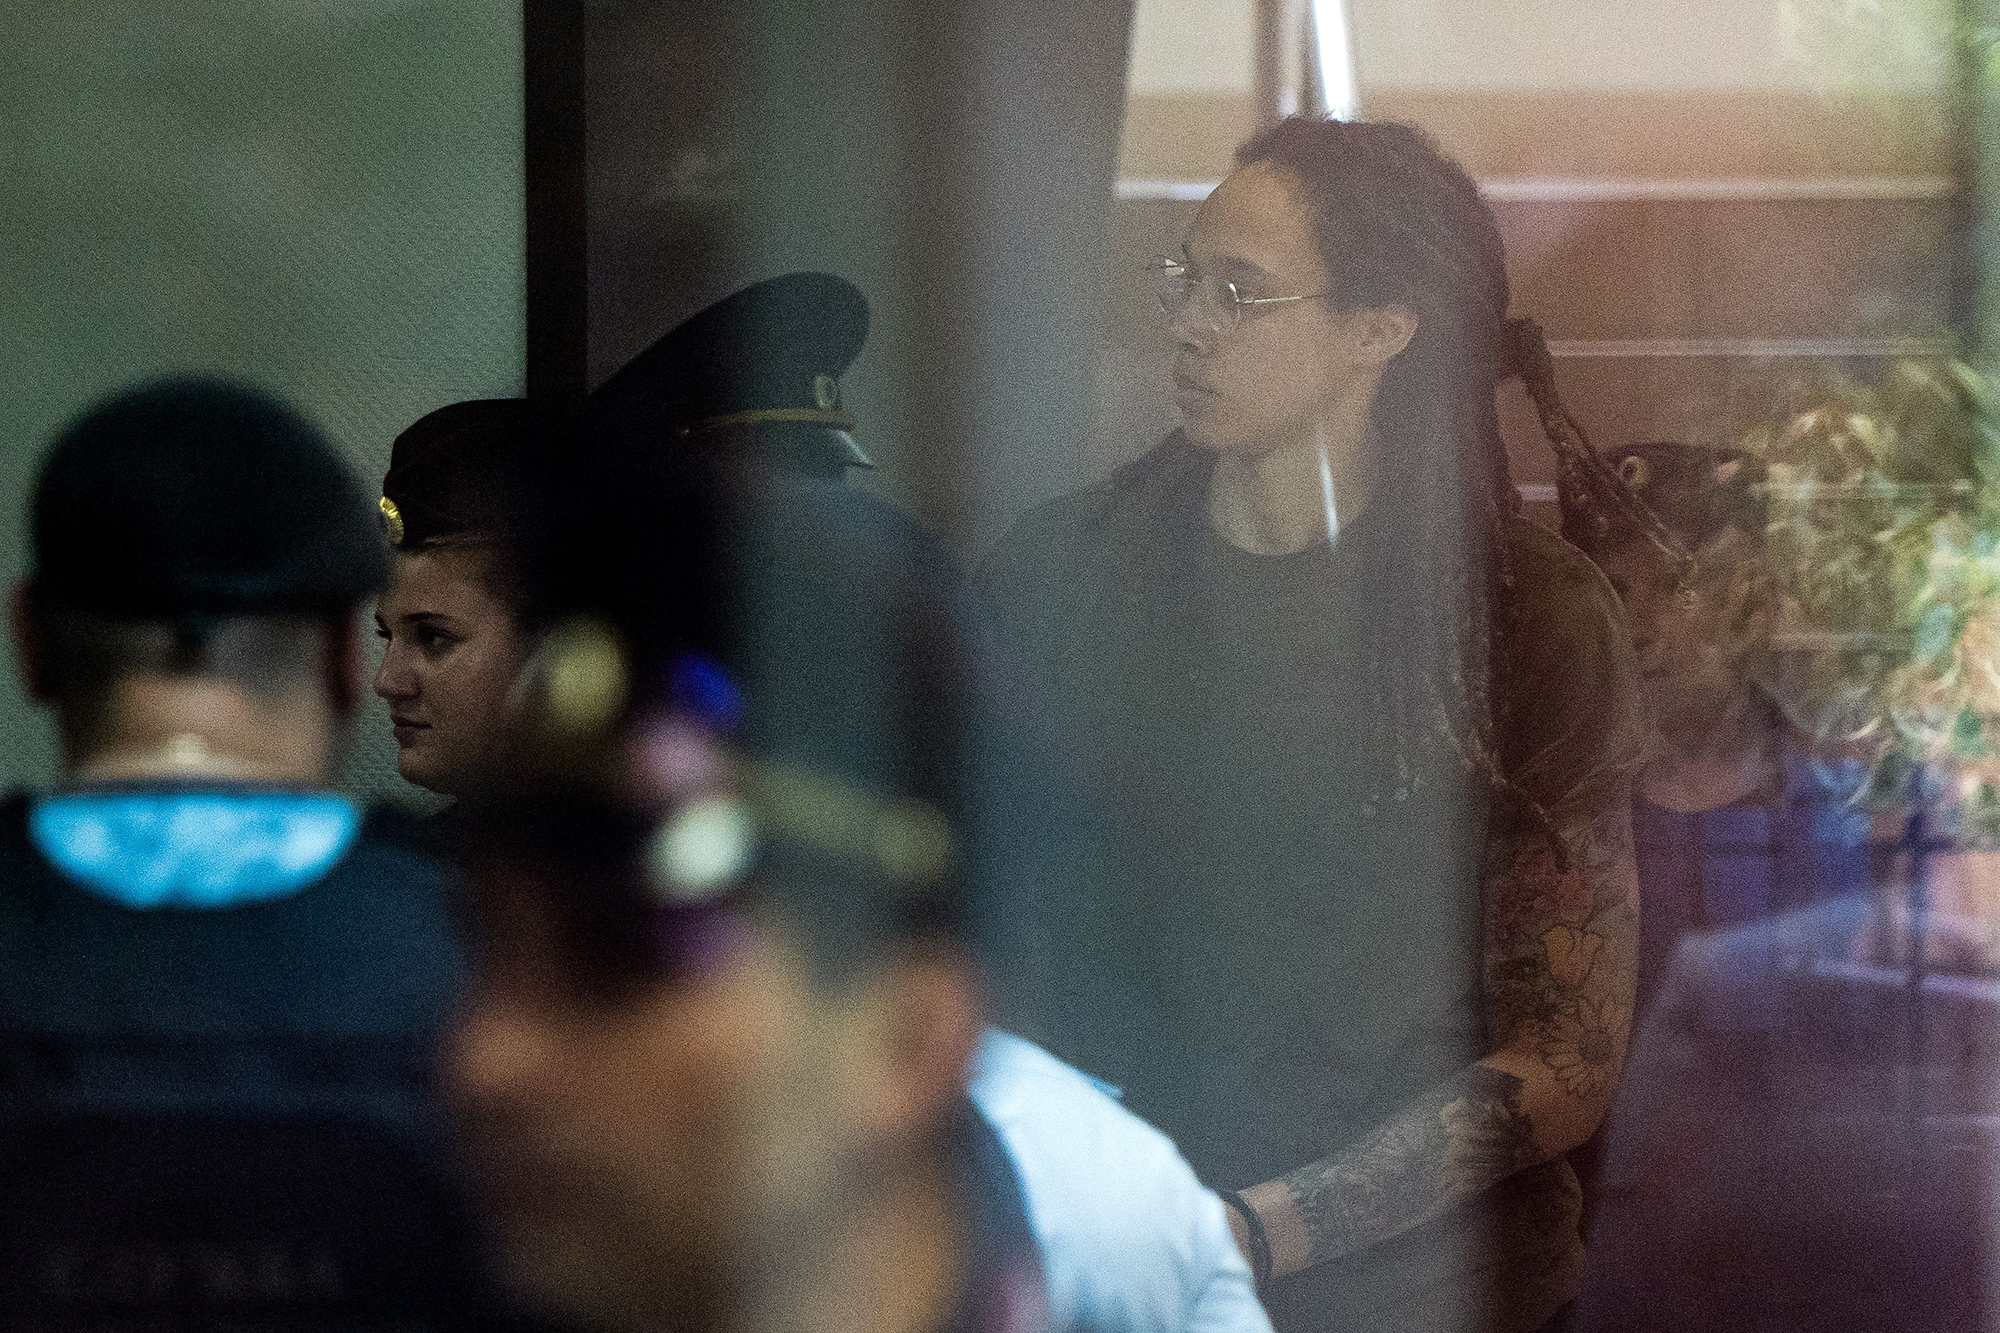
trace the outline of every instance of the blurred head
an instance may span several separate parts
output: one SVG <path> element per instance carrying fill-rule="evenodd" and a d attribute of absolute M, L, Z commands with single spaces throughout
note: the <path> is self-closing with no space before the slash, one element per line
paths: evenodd
<path fill-rule="evenodd" d="M 31 505 L 31 572 L 14 593 L 13 626 L 29 693 L 59 709 L 69 758 L 76 762 L 101 744 L 135 691 L 157 701 L 199 682 L 228 692 L 274 721 L 344 721 L 358 704 L 357 607 L 381 586 L 385 569 L 376 523 L 362 489 L 319 432 L 287 406 L 248 387 L 215 378 L 167 380 L 117 395 L 87 412 L 60 435 L 44 460 Z"/>
<path fill-rule="evenodd" d="M 1737 725 L 1754 696 L 1768 659 L 1775 600 L 1764 544 L 1763 467 L 1754 457 L 1738 452 L 1661 442 L 1632 448 L 1619 455 L 1618 474 L 1692 560 L 1682 565 L 1638 534 L 1614 531 L 1591 554 L 1610 579 L 1630 615 L 1643 692 L 1662 738 L 1679 746 L 1699 745 Z"/>
<path fill-rule="evenodd" d="M 798 491 L 719 524 L 711 499 L 671 477 L 653 449 L 591 482 L 586 521 L 566 529 L 552 607 L 559 619 L 528 672 L 508 785 L 468 798 L 476 975 L 448 1057 L 448 1076 L 489 1201 L 508 1273 L 537 1302 L 568 1315 L 617 1323 L 724 1324 L 770 1289 L 792 1286 L 875 1193 L 940 1160 L 981 1022 L 955 785 L 963 771 L 960 654 L 949 605 L 925 584 L 934 568 L 865 496 Z"/>
<path fill-rule="evenodd" d="M 388 704 L 398 749 L 398 771 L 405 780 L 444 794 L 458 794 L 480 769 L 505 714 L 509 693 L 532 644 L 536 600 L 527 514 L 566 440 L 561 413 L 523 400 L 488 400 L 453 404 L 421 419 L 396 439 L 381 508 L 394 546 L 393 580 L 376 607 L 376 627 L 385 647 L 373 688 Z"/>

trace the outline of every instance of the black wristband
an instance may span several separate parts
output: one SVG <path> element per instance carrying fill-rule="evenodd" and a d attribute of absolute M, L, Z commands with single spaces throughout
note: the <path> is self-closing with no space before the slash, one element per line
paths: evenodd
<path fill-rule="evenodd" d="M 1217 1189 L 1218 1196 L 1242 1217 L 1245 1223 L 1249 1245 L 1251 1266 L 1255 1283 L 1260 1289 L 1268 1284 L 1272 1271 L 1272 1257 L 1265 1228 L 1259 1215 L 1243 1198 L 1239 1192 L 1229 1189 Z"/>

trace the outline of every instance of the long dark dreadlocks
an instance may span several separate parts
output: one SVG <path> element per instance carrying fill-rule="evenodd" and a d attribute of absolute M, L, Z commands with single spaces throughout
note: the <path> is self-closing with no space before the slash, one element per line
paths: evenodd
<path fill-rule="evenodd" d="M 1438 737 L 1511 808 L 1546 828 L 1546 815 L 1507 778 L 1499 754 L 1509 700 L 1495 688 L 1496 666 L 1514 617 L 1514 587 L 1503 524 L 1520 509 L 1497 419 L 1494 388 L 1509 375 L 1522 376 L 1557 454 L 1564 496 L 1582 513 L 1624 510 L 1630 501 L 1561 403 L 1540 329 L 1531 320 L 1507 318 L 1510 296 L 1501 234 L 1475 183 L 1420 130 L 1401 124 L 1291 118 L 1271 128 L 1238 150 L 1238 166 L 1266 162 L 1288 173 L 1314 220 L 1335 306 L 1347 312 L 1402 303 L 1419 317 L 1414 339 L 1388 366 L 1374 404 L 1377 503 L 1392 511 L 1405 538 L 1396 553 L 1399 592 L 1372 622 L 1370 661 L 1379 753 L 1393 757 L 1376 799 L 1403 799 L 1424 777 L 1426 738 Z"/>

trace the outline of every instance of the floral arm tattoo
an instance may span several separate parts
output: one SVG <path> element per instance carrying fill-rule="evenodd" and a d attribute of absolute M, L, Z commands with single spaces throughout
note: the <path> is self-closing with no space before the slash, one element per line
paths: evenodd
<path fill-rule="evenodd" d="M 1566 866 L 1544 836 L 1528 833 L 1495 841 L 1487 861 L 1484 955 L 1494 1052 L 1336 1153 L 1245 1193 L 1266 1221 L 1278 1275 L 1355 1252 L 1428 1222 L 1516 1171 L 1549 1159 L 1586 1140 L 1607 1108 L 1625 1049 L 1636 969 L 1637 893 L 1628 797 L 1622 793 L 1608 807 L 1561 827 L 1569 858 Z"/>
<path fill-rule="evenodd" d="M 1575 1142 L 1587 1137 L 1608 1100 L 1624 1056 L 1637 973 L 1638 889 L 1628 793 L 1621 792 L 1617 800 L 1588 820 L 1560 830 L 1570 863 L 1560 866 L 1546 838 L 1501 839 L 1489 852 L 1484 952 L 1491 1026 L 1499 1045 L 1533 1054 L 1574 1100 L 1598 1107 Z M 1574 1113 L 1574 1102 L 1557 1102 L 1552 1109 Z"/>

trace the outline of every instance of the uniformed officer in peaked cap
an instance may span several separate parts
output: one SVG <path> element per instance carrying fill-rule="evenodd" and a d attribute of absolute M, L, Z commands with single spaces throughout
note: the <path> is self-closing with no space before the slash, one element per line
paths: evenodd
<path fill-rule="evenodd" d="M 457 795 L 491 759 L 486 750 L 506 706 L 507 693 L 536 633 L 541 569 L 538 513 L 559 473 L 580 461 L 573 404 L 520 399 L 462 401 L 431 411 L 396 437 L 379 504 L 386 534 L 394 551 L 392 584 L 376 605 L 377 631 L 385 646 L 373 687 L 387 703 L 398 748 L 398 772 L 408 781 L 443 795 Z"/>
<path fill-rule="evenodd" d="M 359 615 L 387 572 L 372 499 L 317 430 L 280 401 L 224 379 L 175 379 L 127 391 L 87 412 L 61 434 L 44 460 L 31 507 L 30 571 L 14 597 L 14 636 L 29 695 L 55 712 L 63 745 L 60 782 L 0 800 L 0 1058 L 9 1072 L 0 1128 L 0 1327 L 129 1325 L 171 1330 L 235 1325 L 436 1327 L 459 1319 L 471 1294 L 426 1085 L 429 1046 L 457 981 L 444 869 L 414 848 L 407 821 L 365 812 L 331 787 L 342 734 L 361 701 Z"/>
<path fill-rule="evenodd" d="M 856 418 L 843 407 L 840 381 L 866 341 L 870 320 L 868 301 L 854 285 L 829 273 L 801 272 L 770 279 L 739 291 L 689 318 L 625 365 L 590 395 L 588 417 L 594 428 L 616 438 L 658 438 L 662 444 L 723 452 L 739 451 L 819 477 L 838 480 L 849 468 L 874 466 L 852 437 Z"/>

